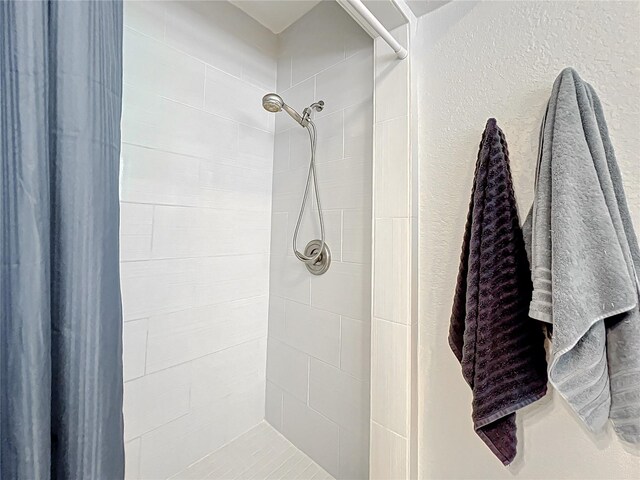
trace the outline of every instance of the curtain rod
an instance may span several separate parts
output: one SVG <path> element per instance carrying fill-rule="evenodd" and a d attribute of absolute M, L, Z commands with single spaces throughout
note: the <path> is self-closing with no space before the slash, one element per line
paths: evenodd
<path fill-rule="evenodd" d="M 361 25 L 369 32 L 372 30 L 381 36 L 384 41 L 393 49 L 399 59 L 405 59 L 408 54 L 407 50 L 398 42 L 382 24 L 363 3 L 361 0 L 338 0 L 338 2 L 349 10 L 357 15 L 359 20 L 366 23 L 366 25 Z M 397 9 L 396 0 L 391 0 L 391 1 Z M 403 12 L 399 9 L 398 9 L 403 16 L 405 16 Z"/>

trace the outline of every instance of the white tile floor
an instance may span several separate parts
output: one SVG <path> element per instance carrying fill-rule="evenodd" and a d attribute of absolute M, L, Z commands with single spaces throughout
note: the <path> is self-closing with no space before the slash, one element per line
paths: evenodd
<path fill-rule="evenodd" d="M 226 480 L 282 480 L 286 479 L 317 480 L 334 480 L 332 476 L 324 470 L 266 422 L 264 421 L 223 447 L 200 460 L 172 478 L 183 480 L 209 479 Z"/>

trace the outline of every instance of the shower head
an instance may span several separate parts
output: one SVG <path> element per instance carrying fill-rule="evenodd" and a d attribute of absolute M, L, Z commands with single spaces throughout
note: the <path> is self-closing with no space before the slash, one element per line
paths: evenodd
<path fill-rule="evenodd" d="M 295 110 L 286 104 L 280 96 L 275 93 L 269 93 L 263 97 L 262 102 L 263 108 L 268 111 L 273 113 L 277 113 L 283 110 L 287 112 L 294 120 L 304 127 L 308 124 L 308 119 L 303 117 Z"/>
<path fill-rule="evenodd" d="M 280 96 L 274 93 L 269 93 L 263 97 L 262 102 L 263 107 L 268 111 L 274 113 L 280 112 L 284 106 L 284 102 Z"/>

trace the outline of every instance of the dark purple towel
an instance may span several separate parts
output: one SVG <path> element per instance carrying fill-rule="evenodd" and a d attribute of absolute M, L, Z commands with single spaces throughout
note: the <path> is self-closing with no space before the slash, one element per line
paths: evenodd
<path fill-rule="evenodd" d="M 531 276 L 514 194 L 505 138 L 494 119 L 488 119 L 480 146 L 470 205 L 463 242 L 461 259 L 450 325 L 449 343 L 462 366 L 463 376 L 471 388 L 473 395 L 472 414 L 475 430 L 497 457 L 506 465 L 514 459 L 517 451 L 515 411 L 545 396 L 547 379 L 543 332 L 539 323 L 527 317 L 532 290 Z"/>

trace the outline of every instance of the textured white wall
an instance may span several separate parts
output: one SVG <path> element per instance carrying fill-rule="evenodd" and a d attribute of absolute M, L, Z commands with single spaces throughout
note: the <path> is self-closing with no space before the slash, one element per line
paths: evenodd
<path fill-rule="evenodd" d="M 324 112 L 314 115 L 318 130 L 317 169 L 327 240 L 332 256 L 332 266 L 323 276 L 312 276 L 293 254 L 291 243 L 309 166 L 309 134 L 284 113 L 277 114 L 274 164 L 269 327 L 267 370 L 266 419 L 336 478 L 353 480 L 367 478 L 369 438 L 369 399 L 371 287 L 371 241 L 373 54 L 373 40 L 334 2 L 322 2 L 279 36 L 277 90 L 287 103 L 299 111 L 316 100 L 326 101 Z M 297 247 L 303 249 L 308 241 L 319 237 L 316 212 L 307 210 Z"/>
<path fill-rule="evenodd" d="M 124 310 L 125 427 L 127 478 L 161 479 L 169 477 L 258 423 L 264 418 L 273 147 L 275 120 L 259 106 L 262 94 L 276 87 L 276 36 L 228 2 L 126 2 L 125 9 L 121 198 L 121 273 Z"/>
<path fill-rule="evenodd" d="M 486 119 L 495 116 L 508 141 L 517 197 L 522 215 L 531 204 L 539 125 L 554 79 L 563 67 L 572 66 L 596 88 L 602 100 L 636 226 L 640 230 L 640 14 L 638 2 L 453 2 L 420 19 L 417 37 L 420 123 L 420 291 L 420 413 L 420 477 L 433 479 L 500 478 L 545 479 L 640 479 L 640 450 L 621 444 L 610 431 L 595 436 L 586 431 L 555 392 L 519 413 L 519 454 L 513 465 L 505 469 L 473 431 L 470 418 L 471 396 L 447 343 L 448 325 L 462 238 L 478 146 Z"/>

